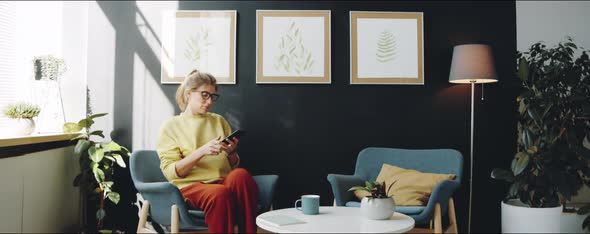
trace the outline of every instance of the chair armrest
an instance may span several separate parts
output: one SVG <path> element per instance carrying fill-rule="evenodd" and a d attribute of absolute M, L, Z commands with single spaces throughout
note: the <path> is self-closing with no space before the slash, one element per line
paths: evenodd
<path fill-rule="evenodd" d="M 164 225 L 170 225 L 170 207 L 177 204 L 182 222 L 189 223 L 193 225 L 195 224 L 188 215 L 188 208 L 180 191 L 176 186 L 169 182 L 153 182 L 149 183 L 139 182 L 135 182 L 134 184 L 137 190 L 144 198 L 150 202 L 150 215 L 155 222 Z"/>
<path fill-rule="evenodd" d="M 334 197 L 337 206 L 345 206 L 346 202 L 347 202 L 353 199 L 353 192 L 348 191 L 351 187 L 359 185 L 363 185 L 363 180 L 360 178 L 354 175 L 328 174 L 327 179 L 331 185 L 332 190 Z"/>
<path fill-rule="evenodd" d="M 173 193 L 174 190 L 179 190 L 176 186 L 169 182 L 153 182 L 149 183 L 141 182 L 134 182 L 135 186 L 139 193 Z"/>
<path fill-rule="evenodd" d="M 253 177 L 258 187 L 259 193 L 258 198 L 258 202 L 261 208 L 260 213 L 268 211 L 272 205 L 273 197 L 278 179 L 278 175 L 258 175 Z"/>
<path fill-rule="evenodd" d="M 414 219 L 423 220 L 428 220 L 432 218 L 433 213 L 436 203 L 440 203 L 442 215 L 445 216 L 449 200 L 456 189 L 460 187 L 460 182 L 453 180 L 445 180 L 438 183 L 434 188 L 429 199 L 425 209 L 419 216 Z"/>

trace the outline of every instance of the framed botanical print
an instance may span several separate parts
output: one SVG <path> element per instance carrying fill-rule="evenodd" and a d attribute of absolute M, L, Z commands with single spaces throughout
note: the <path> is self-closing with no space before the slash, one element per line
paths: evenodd
<path fill-rule="evenodd" d="M 405 84 L 424 85 L 423 44 L 423 13 L 419 12 L 374 12 L 350 11 L 350 69 L 350 84 Z"/>
<path fill-rule="evenodd" d="M 177 84 L 182 82 L 187 74 L 195 68 L 202 72 L 207 72 L 215 76 L 219 84 L 236 84 L 236 78 L 235 67 L 236 63 L 236 11 L 211 11 L 181 10 L 179 11 L 168 11 L 163 14 L 163 34 L 161 56 L 162 65 L 161 78 L 161 83 L 166 84 Z"/>
<path fill-rule="evenodd" d="M 257 84 L 276 83 L 304 83 L 308 84 L 319 83 L 331 84 L 331 54 L 330 14 L 330 10 L 257 10 L 256 15 L 257 30 L 256 35 L 257 40 L 256 79 Z"/>

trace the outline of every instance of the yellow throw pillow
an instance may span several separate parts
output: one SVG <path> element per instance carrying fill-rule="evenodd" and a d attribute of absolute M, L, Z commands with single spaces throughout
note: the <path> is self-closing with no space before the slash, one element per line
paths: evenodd
<path fill-rule="evenodd" d="M 422 206 L 426 205 L 434 187 L 437 184 L 444 180 L 452 180 L 455 178 L 455 174 L 445 174 L 425 173 L 410 169 L 406 169 L 387 164 L 383 164 L 382 168 L 376 180 L 376 181 L 381 182 L 385 181 L 385 189 L 388 190 L 390 185 L 394 183 L 387 195 L 393 197 L 397 206 Z M 366 196 L 370 196 L 370 193 L 365 191 L 358 190 L 353 192 L 359 200 Z"/>

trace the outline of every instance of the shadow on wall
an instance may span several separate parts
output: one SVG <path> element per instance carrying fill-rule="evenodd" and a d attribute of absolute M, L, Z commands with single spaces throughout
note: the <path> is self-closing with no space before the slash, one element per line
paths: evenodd
<path fill-rule="evenodd" d="M 110 2 L 96 2 L 115 31 L 114 72 L 114 93 L 113 114 L 114 124 L 111 138 L 133 151 L 132 147 L 133 125 L 134 75 L 135 58 L 139 58 L 156 84 L 160 83 L 160 71 L 161 63 L 155 51 L 151 47 L 141 31 L 146 32 L 157 41 L 159 47 L 162 42 L 151 25 L 134 1 Z M 134 232 L 138 222 L 137 213 L 137 207 L 133 204 L 136 200 L 136 191 L 127 168 L 116 172 L 115 178 L 117 182 L 114 189 L 122 195 L 119 204 L 110 206 L 110 211 L 105 223 L 105 227 L 122 230 L 126 232 Z M 175 89 L 176 86 L 158 86 L 163 93 L 174 92 L 166 89 Z M 167 96 L 167 100 L 171 106 L 176 106 L 173 97 Z M 91 223 L 93 217 L 89 217 Z M 179 109 L 175 107 L 175 112 Z"/>

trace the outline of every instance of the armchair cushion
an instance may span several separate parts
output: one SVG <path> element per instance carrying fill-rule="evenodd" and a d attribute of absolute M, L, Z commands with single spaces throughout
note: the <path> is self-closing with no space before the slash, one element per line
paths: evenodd
<path fill-rule="evenodd" d="M 443 180 L 453 180 L 456 176 L 452 174 L 425 173 L 415 170 L 402 168 L 387 164 L 383 164 L 380 172 L 375 181 L 385 182 L 385 186 L 388 196 L 393 196 L 396 206 L 425 206 L 429 199 L 434 187 Z M 371 195 L 365 191 L 358 190 L 353 193 L 359 200 L 366 196 Z"/>

